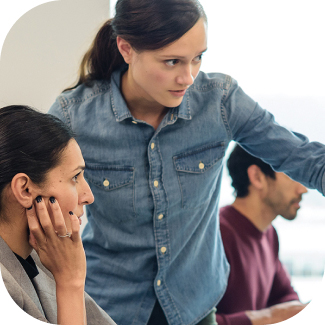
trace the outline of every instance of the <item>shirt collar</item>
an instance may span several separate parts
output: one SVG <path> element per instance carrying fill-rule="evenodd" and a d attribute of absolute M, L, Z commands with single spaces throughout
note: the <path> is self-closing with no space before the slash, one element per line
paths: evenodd
<path fill-rule="evenodd" d="M 121 76 L 127 69 L 126 64 L 122 68 L 113 72 L 111 78 L 111 89 L 110 87 L 111 95 L 111 103 L 114 114 L 118 123 L 128 118 L 133 118 L 127 106 L 122 94 L 120 90 Z M 186 93 L 181 104 L 177 107 L 171 109 L 175 115 L 179 118 L 190 120 L 191 116 L 190 103 L 189 96 L 190 88 Z"/>
<path fill-rule="evenodd" d="M 14 253 L 17 258 L 23 267 L 28 276 L 31 280 L 39 274 L 37 267 L 32 257 L 30 256 L 29 256 L 25 259 L 15 253 Z"/>

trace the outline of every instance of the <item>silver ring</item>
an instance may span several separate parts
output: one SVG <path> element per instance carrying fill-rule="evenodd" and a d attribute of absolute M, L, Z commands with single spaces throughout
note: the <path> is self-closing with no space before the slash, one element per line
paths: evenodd
<path fill-rule="evenodd" d="M 68 232 L 64 235 L 61 235 L 57 234 L 58 237 L 62 238 L 69 237 L 70 238 L 72 234 Z"/>

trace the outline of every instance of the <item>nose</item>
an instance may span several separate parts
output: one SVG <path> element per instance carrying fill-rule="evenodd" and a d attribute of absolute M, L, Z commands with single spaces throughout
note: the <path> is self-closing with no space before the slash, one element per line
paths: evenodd
<path fill-rule="evenodd" d="M 83 186 L 80 187 L 79 202 L 80 205 L 88 205 L 93 203 L 94 201 L 94 197 L 92 192 L 87 182 L 83 178 Z"/>
<path fill-rule="evenodd" d="M 177 77 L 176 82 L 181 85 L 189 86 L 193 84 L 194 80 L 195 79 L 193 75 L 192 67 L 189 63 L 189 65 L 183 66 L 178 76 Z"/>
<path fill-rule="evenodd" d="M 303 185 L 299 183 L 297 183 L 297 192 L 301 195 L 308 192 L 307 188 Z"/>

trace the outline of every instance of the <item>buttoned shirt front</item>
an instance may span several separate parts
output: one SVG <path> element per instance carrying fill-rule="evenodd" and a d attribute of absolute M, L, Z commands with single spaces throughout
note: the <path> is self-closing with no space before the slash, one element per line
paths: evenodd
<path fill-rule="evenodd" d="M 325 147 L 318 143 L 309 143 L 307 138 L 302 135 L 293 133 L 276 124 L 271 114 L 263 109 L 242 91 L 235 80 L 223 74 L 207 74 L 200 72 L 194 83 L 187 92 L 180 106 L 169 110 L 157 130 L 143 121 L 133 118 L 120 91 L 121 71 L 114 71 L 110 82 L 96 82 L 90 89 L 82 85 L 59 96 L 49 112 L 66 122 L 76 133 L 86 164 L 85 176 L 94 194 L 95 202 L 87 208 L 88 222 L 83 233 L 83 240 L 87 258 L 87 273 L 86 290 L 113 318 L 119 325 L 146 324 L 157 298 L 170 325 L 185 325 L 196 324 L 210 312 L 218 303 L 226 289 L 229 266 L 226 260 L 219 230 L 218 207 L 224 153 L 230 141 L 235 140 L 251 153 L 258 156 L 273 166 L 276 170 L 285 172 L 307 186 L 324 191 Z"/>

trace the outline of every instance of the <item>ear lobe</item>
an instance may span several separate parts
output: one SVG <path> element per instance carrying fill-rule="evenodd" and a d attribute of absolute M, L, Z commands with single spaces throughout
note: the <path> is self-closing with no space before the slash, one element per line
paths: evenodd
<path fill-rule="evenodd" d="M 30 179 L 26 174 L 22 173 L 17 173 L 13 178 L 11 182 L 11 189 L 14 195 L 17 200 L 23 207 L 27 208 L 31 206 L 33 202 L 32 192 L 31 189 L 32 183 Z"/>
<path fill-rule="evenodd" d="M 118 49 L 120 53 L 124 59 L 124 60 L 128 65 L 131 61 L 133 51 L 133 49 L 129 42 L 118 36 L 117 36 L 116 40 Z"/>

